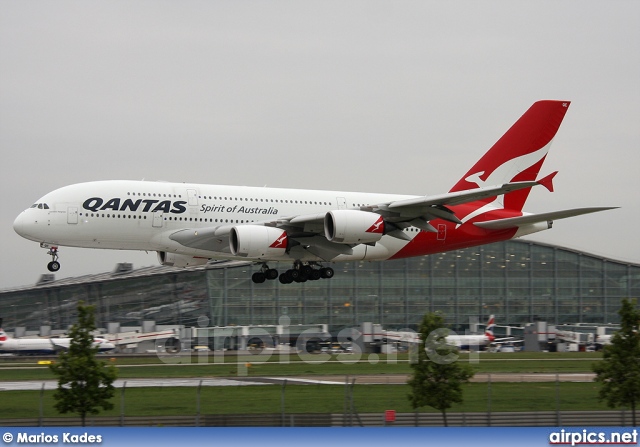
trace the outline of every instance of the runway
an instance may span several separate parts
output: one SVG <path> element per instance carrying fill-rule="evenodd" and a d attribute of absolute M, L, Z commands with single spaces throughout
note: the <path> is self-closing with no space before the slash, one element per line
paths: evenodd
<path fill-rule="evenodd" d="M 312 376 L 272 377 L 196 378 L 137 379 L 116 380 L 114 384 L 116 389 L 129 388 L 154 387 L 193 387 L 204 386 L 211 387 L 234 386 L 253 386 L 282 385 L 283 383 L 300 385 L 311 384 L 340 385 L 354 382 L 360 385 L 401 385 L 407 382 L 409 375 L 401 374 L 393 374 L 389 375 Z M 548 374 L 544 373 L 520 374 L 509 373 L 491 374 L 481 373 L 475 375 L 470 382 L 557 382 L 592 382 L 595 375 L 590 373 L 572 374 Z M 0 381 L 0 391 L 35 390 L 56 390 L 58 381 L 52 380 L 43 381 Z"/>

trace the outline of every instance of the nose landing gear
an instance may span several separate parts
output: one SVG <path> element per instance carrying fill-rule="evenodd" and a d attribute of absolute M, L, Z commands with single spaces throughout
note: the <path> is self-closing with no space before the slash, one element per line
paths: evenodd
<path fill-rule="evenodd" d="M 57 272 L 60 268 L 60 264 L 58 261 L 58 247 L 54 247 L 56 246 L 50 248 L 47 254 L 52 256 L 52 261 L 47 264 L 47 267 L 50 272 Z"/>

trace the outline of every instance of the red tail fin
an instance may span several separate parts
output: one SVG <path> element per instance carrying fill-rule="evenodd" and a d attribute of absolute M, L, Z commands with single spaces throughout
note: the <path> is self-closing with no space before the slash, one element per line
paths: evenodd
<path fill-rule="evenodd" d="M 535 181 L 546 156 L 551 142 L 557 131 L 571 102 L 567 101 L 544 100 L 534 103 L 524 114 L 458 182 L 449 192 L 453 192 L 517 181 Z M 505 198 L 504 208 L 521 211 L 531 189 L 524 189 L 508 194 Z M 491 198 L 485 201 L 490 202 Z"/>
<path fill-rule="evenodd" d="M 488 320 L 487 325 L 485 329 L 485 336 L 490 340 L 488 341 L 493 341 L 495 338 L 494 334 L 495 320 L 495 316 L 491 315 Z"/>

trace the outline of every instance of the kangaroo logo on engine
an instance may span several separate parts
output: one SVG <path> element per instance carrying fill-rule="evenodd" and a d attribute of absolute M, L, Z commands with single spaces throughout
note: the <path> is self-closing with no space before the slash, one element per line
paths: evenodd
<path fill-rule="evenodd" d="M 377 220 L 372 226 L 365 231 L 367 233 L 383 233 L 384 231 L 384 221 L 382 217 L 381 217 L 377 219 Z"/>

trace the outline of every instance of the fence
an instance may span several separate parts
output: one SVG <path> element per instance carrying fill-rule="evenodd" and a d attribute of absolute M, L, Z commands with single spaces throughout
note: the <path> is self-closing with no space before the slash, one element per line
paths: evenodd
<path fill-rule="evenodd" d="M 333 376 L 295 379 L 252 377 L 229 379 L 181 379 L 162 381 L 156 379 L 134 380 L 120 384 L 113 401 L 115 408 L 104 416 L 89 418 L 86 424 L 100 426 L 321 426 L 443 426 L 443 419 L 439 412 L 412 412 L 407 397 L 409 391 L 404 374 L 383 376 Z M 537 383 L 527 376 L 508 378 L 519 382 L 496 382 L 488 375 L 486 383 L 470 383 L 465 390 L 465 404 L 447 413 L 448 426 L 571 426 L 600 425 L 623 426 L 631 423 L 631 411 L 608 411 L 604 405 L 597 403 L 597 392 L 590 378 L 570 373 L 565 379 L 585 382 L 561 382 L 558 374 L 536 374 Z M 21 391 L 10 395 L 11 391 L 4 391 L 6 404 L 14 409 L 14 419 L 0 419 L 0 425 L 15 426 L 66 426 L 79 424 L 77 417 L 60 417 L 54 409 L 52 391 L 56 385 L 52 380 L 42 384 L 38 393 L 36 383 L 30 391 Z M 395 420 L 387 422 L 384 417 L 386 409 L 395 409 Z M 369 384 L 356 385 L 358 379 Z M 25 382 L 15 382 L 16 386 Z"/>
<path fill-rule="evenodd" d="M 439 413 L 398 413 L 394 422 L 386 422 L 384 413 L 368 413 L 355 416 L 346 414 L 323 413 L 313 414 L 273 414 L 238 414 L 186 416 L 136 417 L 87 417 L 87 426 L 183 426 L 188 427 L 205 426 L 228 427 L 280 427 L 284 426 L 293 427 L 384 426 L 404 427 L 415 426 L 443 426 L 442 417 Z M 558 412 L 448 413 L 448 426 L 524 426 L 528 427 L 543 426 L 626 426 L 631 424 L 631 415 L 629 411 L 564 411 Z M 48 427 L 65 426 L 80 426 L 79 418 L 48 417 L 42 418 L 0 419 L 0 426 L 44 426 Z"/>

